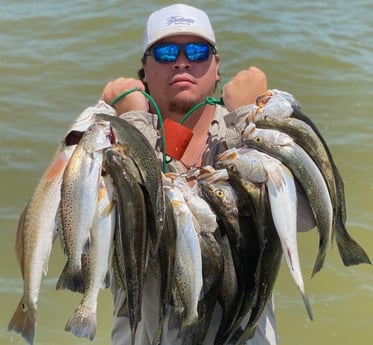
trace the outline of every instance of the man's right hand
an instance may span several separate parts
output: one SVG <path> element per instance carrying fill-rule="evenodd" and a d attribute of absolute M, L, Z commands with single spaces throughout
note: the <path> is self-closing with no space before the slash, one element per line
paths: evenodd
<path fill-rule="evenodd" d="M 101 98 L 103 100 L 108 104 L 109 104 L 117 97 L 124 92 L 133 88 L 136 88 L 140 91 L 145 91 L 145 87 L 142 81 L 137 79 L 131 78 L 126 78 L 122 77 L 112 81 L 108 82 L 103 91 Z M 144 111 L 149 112 L 149 107 L 148 102 L 145 96 L 141 92 L 135 91 L 130 93 L 121 99 L 116 102 L 113 106 L 116 110 L 118 114 L 121 114 L 130 111 Z"/>

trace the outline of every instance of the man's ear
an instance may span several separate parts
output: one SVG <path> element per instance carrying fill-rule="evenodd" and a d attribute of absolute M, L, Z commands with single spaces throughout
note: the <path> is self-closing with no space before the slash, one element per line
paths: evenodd
<path fill-rule="evenodd" d="M 220 56 L 216 54 L 215 57 L 217 66 L 216 73 L 216 81 L 220 81 Z"/>

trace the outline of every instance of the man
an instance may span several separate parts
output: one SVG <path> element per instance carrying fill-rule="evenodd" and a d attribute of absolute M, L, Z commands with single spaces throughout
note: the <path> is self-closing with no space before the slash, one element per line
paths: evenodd
<path fill-rule="evenodd" d="M 127 78 L 120 78 L 108 83 L 103 90 L 102 98 L 106 103 L 110 104 L 123 93 L 135 87 L 141 91 L 147 91 L 155 100 L 164 119 L 169 119 L 178 122 L 195 105 L 205 100 L 207 96 L 213 96 L 219 78 L 220 58 L 218 54 L 214 32 L 206 13 L 196 8 L 181 4 L 175 4 L 161 9 L 151 14 L 147 23 L 144 38 L 141 79 Z M 193 135 L 181 158 L 168 164 L 167 168 L 172 171 L 187 172 L 204 165 L 214 165 L 214 157 L 227 147 L 237 145 L 251 104 L 255 102 L 256 97 L 267 90 L 266 75 L 256 67 L 250 67 L 236 75 L 223 87 L 222 96 L 225 106 L 208 104 L 195 110 L 183 124 L 193 131 Z M 139 127 L 156 149 L 159 135 L 156 126 L 157 120 L 153 106 L 141 92 L 132 92 L 112 104 L 119 115 Z M 144 291 L 142 318 L 136 333 L 136 344 L 151 345 L 158 323 L 159 280 L 149 267 L 147 274 Z M 263 344 L 277 345 L 274 317 L 271 302 L 262 317 L 255 336 L 246 343 L 252 345 Z M 131 333 L 127 317 L 114 317 L 112 340 L 113 345 L 126 345 L 131 343 Z M 217 304 L 204 344 L 209 345 L 213 344 L 222 313 Z M 162 345 L 173 345 L 182 344 L 176 332 L 168 330 L 165 322 L 162 340 Z M 113 286 L 115 304 L 119 305 L 124 295 Z"/>

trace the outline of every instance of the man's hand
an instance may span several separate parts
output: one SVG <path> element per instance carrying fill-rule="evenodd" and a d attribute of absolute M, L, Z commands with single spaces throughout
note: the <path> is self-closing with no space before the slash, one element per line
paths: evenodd
<path fill-rule="evenodd" d="M 141 80 L 136 79 L 132 78 L 126 78 L 122 77 L 108 83 L 107 84 L 104 89 L 101 98 L 104 101 L 109 104 L 117 97 L 124 92 L 133 88 L 136 88 L 140 91 L 145 91 L 145 87 Z M 124 113 L 130 111 L 136 110 L 141 111 L 149 111 L 148 101 L 144 95 L 141 92 L 135 91 L 130 93 L 123 98 L 118 101 L 112 106 L 117 110 L 118 114 Z"/>
<path fill-rule="evenodd" d="M 232 111 L 242 106 L 250 104 L 255 103 L 257 97 L 267 91 L 267 79 L 265 73 L 258 68 L 252 66 L 245 70 L 241 71 L 234 76 L 228 83 L 224 85 L 222 92 L 222 97 L 225 105 L 228 111 Z"/>

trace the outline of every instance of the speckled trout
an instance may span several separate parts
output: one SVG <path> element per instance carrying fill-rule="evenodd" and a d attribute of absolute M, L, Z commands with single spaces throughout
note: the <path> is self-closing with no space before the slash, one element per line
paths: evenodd
<path fill-rule="evenodd" d="M 332 239 L 335 237 L 343 263 L 347 266 L 363 263 L 370 263 L 370 259 L 363 249 L 351 236 L 348 232 L 345 225 L 346 221 L 346 211 L 344 185 L 341 175 L 334 161 L 331 153 L 325 141 L 315 126 L 307 116 L 300 116 L 299 110 L 296 117 L 279 118 L 270 116 L 264 116 L 256 117 L 255 122 L 257 128 L 276 129 L 281 131 L 291 136 L 297 144 L 301 146 L 313 160 L 317 165 L 325 180 L 328 187 L 333 207 L 333 228 Z"/>
<path fill-rule="evenodd" d="M 142 179 L 146 199 L 147 211 L 149 215 L 148 219 L 151 242 L 151 254 L 155 256 L 157 252 L 162 231 L 165 219 L 165 205 L 162 184 L 161 169 L 159 161 L 154 151 L 154 149 L 144 135 L 134 126 L 122 118 L 109 116 L 104 114 L 98 114 L 95 118 L 103 119 L 111 122 L 115 138 L 117 144 L 121 146 L 123 151 L 136 165 Z"/>
<path fill-rule="evenodd" d="M 60 191 L 63 173 L 76 146 L 79 142 L 83 133 L 93 122 L 93 115 L 97 108 L 91 107 L 80 114 L 70 127 L 59 145 L 52 161 L 37 185 L 19 220 L 17 233 L 16 250 L 21 269 L 24 285 L 22 298 L 7 328 L 19 333 L 32 345 L 34 339 L 37 313 L 37 304 L 42 277 L 47 273 L 49 256 L 56 233 L 56 216 L 60 201 Z M 100 107 L 101 111 L 105 109 Z"/>
<path fill-rule="evenodd" d="M 203 282 L 202 273 L 202 262 L 201 249 L 197 233 L 193 223 L 192 214 L 185 201 L 181 191 L 176 187 L 171 185 L 164 187 L 165 192 L 170 200 L 173 207 L 177 230 L 176 245 L 175 272 L 175 280 L 177 289 L 185 310 L 184 317 L 179 334 L 181 336 L 185 335 L 191 330 L 198 320 L 198 303 L 200 296 Z"/>
<path fill-rule="evenodd" d="M 245 130 L 243 135 L 245 144 L 271 155 L 287 166 L 302 186 L 307 195 L 311 208 L 312 208 L 319 233 L 319 249 L 312 274 L 312 276 L 322 268 L 325 260 L 327 248 L 330 240 L 332 228 L 333 210 L 329 192 L 323 176 L 317 166 L 306 152 L 298 145 L 294 141 L 290 136 L 280 131 L 267 129 L 257 129 L 255 124 L 251 123 Z"/>
<path fill-rule="evenodd" d="M 111 257 L 115 224 L 115 204 L 113 198 L 114 188 L 109 177 L 100 177 L 100 182 L 97 203 L 92 227 L 90 232 L 91 238 L 91 245 L 88 252 L 83 254 L 82 259 L 82 267 L 85 289 L 83 297 L 80 303 L 66 324 L 65 330 L 70 332 L 79 337 L 87 338 L 93 341 L 96 331 L 96 321 L 97 299 L 101 288 L 108 288 L 110 280 L 109 273 L 109 264 Z"/>
<path fill-rule="evenodd" d="M 111 146 L 112 136 L 110 122 L 100 120 L 94 122 L 87 130 L 76 147 L 64 172 L 61 188 L 61 199 L 60 212 L 62 227 L 63 246 L 66 252 L 67 258 L 67 262 L 61 274 L 57 283 L 57 289 L 66 289 L 83 293 L 84 291 L 84 281 L 81 269 L 81 255 L 89 248 L 90 234 L 90 230 L 93 222 L 97 199 L 103 159 L 103 149 Z"/>
<path fill-rule="evenodd" d="M 234 148 L 230 149 L 219 155 L 217 165 L 225 167 L 229 170 L 232 182 L 237 188 L 239 179 L 232 179 L 235 174 L 242 180 L 241 185 L 248 182 L 263 183 L 266 185 L 269 202 L 271 210 L 271 216 L 280 239 L 286 263 L 293 278 L 300 292 L 306 308 L 309 318 L 313 319 L 311 307 L 305 292 L 304 283 L 299 258 L 297 240 L 297 211 L 298 205 L 296 187 L 293 175 L 286 166 L 277 159 L 263 152 L 251 148 L 243 147 L 238 149 Z"/>

